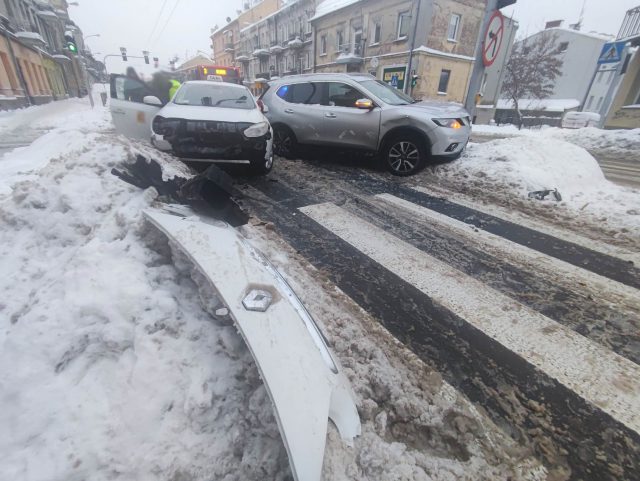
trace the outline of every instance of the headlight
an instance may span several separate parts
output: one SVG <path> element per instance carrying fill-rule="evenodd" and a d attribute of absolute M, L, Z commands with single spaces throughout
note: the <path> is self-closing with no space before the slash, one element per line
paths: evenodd
<path fill-rule="evenodd" d="M 455 129 L 459 129 L 463 127 L 463 122 L 459 119 L 433 119 L 434 122 L 438 125 L 442 127 L 445 127 Z"/>
<path fill-rule="evenodd" d="M 166 136 L 171 136 L 179 129 L 180 125 L 180 119 L 167 119 L 163 117 L 158 115 L 153 120 L 152 124 L 152 128 L 153 132 L 159 135 Z"/>
<path fill-rule="evenodd" d="M 269 122 L 259 122 L 261 123 L 254 124 L 248 128 L 243 132 L 245 136 L 251 138 L 260 137 L 266 135 L 269 130 Z"/>

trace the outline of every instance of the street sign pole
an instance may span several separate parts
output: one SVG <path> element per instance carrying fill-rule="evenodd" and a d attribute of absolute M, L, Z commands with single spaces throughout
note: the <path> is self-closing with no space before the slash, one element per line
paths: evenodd
<path fill-rule="evenodd" d="M 580 111 L 584 111 L 590 93 L 597 75 L 601 68 L 601 65 L 608 63 L 613 63 L 617 62 L 622 63 L 622 60 L 625 56 L 627 51 L 624 46 L 624 42 L 610 42 L 603 45 L 602 51 L 600 57 L 597 62 L 594 72 L 580 107 Z M 616 82 L 612 82 L 611 85 Z"/>
<path fill-rule="evenodd" d="M 473 69 L 469 83 L 465 101 L 465 107 L 473 120 L 476 108 L 476 95 L 480 90 L 485 69 L 484 61 L 482 60 L 484 51 L 484 38 L 490 23 L 492 17 L 498 6 L 498 0 L 488 0 L 483 21 L 481 25 L 475 50 Z"/>
<path fill-rule="evenodd" d="M 613 97 L 621 81 L 627 55 L 629 55 L 630 45 L 626 43 L 619 57 L 619 61 L 616 69 L 615 70 L 615 76 L 609 85 L 609 87 L 601 106 L 599 113 L 601 117 L 600 122 L 600 128 L 603 128 L 606 121 L 606 116 L 608 115 Z"/>

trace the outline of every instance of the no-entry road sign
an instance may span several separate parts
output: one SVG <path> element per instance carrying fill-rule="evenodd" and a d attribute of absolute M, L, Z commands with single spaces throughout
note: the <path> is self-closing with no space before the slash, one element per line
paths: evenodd
<path fill-rule="evenodd" d="M 492 65 L 496 59 L 500 50 L 504 35 L 504 18 L 500 11 L 496 10 L 491 17 L 485 36 L 483 46 L 483 62 L 486 68 Z"/>

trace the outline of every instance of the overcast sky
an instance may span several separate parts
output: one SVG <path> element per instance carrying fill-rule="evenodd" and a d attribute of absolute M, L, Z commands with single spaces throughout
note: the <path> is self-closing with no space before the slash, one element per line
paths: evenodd
<path fill-rule="evenodd" d="M 141 51 L 147 49 L 160 58 L 161 65 L 167 65 L 170 57 L 176 54 L 183 62 L 186 55 L 193 56 L 200 50 L 210 55 L 210 29 L 216 25 L 223 26 L 227 16 L 235 17 L 235 11 L 241 7 L 242 0 L 77 0 L 78 6 L 69 6 L 70 16 L 82 29 L 85 36 L 98 33 L 102 36 L 87 39 L 87 43 L 100 59 L 107 54 L 118 54 L 121 46 L 127 47 L 129 55 L 142 55 Z M 533 33 L 543 28 L 547 20 L 566 19 L 565 25 L 577 22 L 584 0 L 519 0 L 516 5 L 503 10 L 504 14 L 513 15 L 520 23 L 520 34 Z M 617 34 L 626 10 L 640 4 L 640 0 L 586 0 L 583 30 Z M 109 72 L 124 71 L 126 64 L 119 59 L 111 59 L 107 61 Z M 139 61 L 131 60 L 131 64 L 137 67 Z"/>

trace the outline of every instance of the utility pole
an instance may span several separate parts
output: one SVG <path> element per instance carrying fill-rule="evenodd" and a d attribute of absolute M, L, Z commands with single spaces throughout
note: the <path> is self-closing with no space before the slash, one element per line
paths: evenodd
<path fill-rule="evenodd" d="M 490 23 L 492 16 L 495 11 L 516 3 L 516 0 L 487 0 L 485 14 L 479 30 L 474 57 L 474 63 L 472 72 L 465 101 L 465 109 L 469 112 L 472 119 L 475 117 L 476 103 L 476 94 L 480 91 L 485 70 L 483 59 L 484 47 L 484 38 Z"/>
<path fill-rule="evenodd" d="M 404 92 L 408 94 L 409 84 L 409 80 L 412 75 L 413 52 L 415 48 L 416 37 L 421 5 L 423 0 L 418 0 L 417 5 L 415 16 L 414 25 L 411 44 L 409 54 L 407 67 L 407 71 L 405 75 L 404 84 Z"/>

